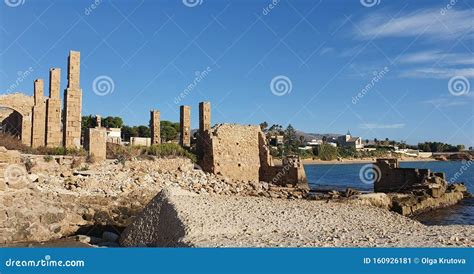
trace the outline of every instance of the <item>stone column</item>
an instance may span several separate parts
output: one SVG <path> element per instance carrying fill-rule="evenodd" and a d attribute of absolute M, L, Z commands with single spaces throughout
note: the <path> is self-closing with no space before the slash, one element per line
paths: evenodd
<path fill-rule="evenodd" d="M 151 118 L 150 117 L 151 133 L 151 144 L 159 144 L 161 143 L 160 126 L 160 112 L 157 110 L 153 110 L 150 112 Z"/>
<path fill-rule="evenodd" d="M 211 109 L 210 102 L 200 102 L 199 105 L 199 130 L 202 131 L 207 131 L 211 129 Z"/>
<path fill-rule="evenodd" d="M 60 76 L 61 72 L 59 68 L 51 68 L 50 71 L 50 76 L 49 97 L 47 101 L 46 136 L 46 147 L 58 147 L 62 146 L 61 117 L 61 110 L 60 87 Z"/>
<path fill-rule="evenodd" d="M 82 91 L 80 87 L 80 52 L 75 51 L 71 51 L 68 60 L 68 86 L 64 93 L 64 102 L 63 135 L 63 145 L 67 148 L 81 148 L 81 121 L 82 99 Z"/>
<path fill-rule="evenodd" d="M 46 105 L 44 95 L 44 81 L 41 79 L 36 79 L 34 82 L 34 102 L 32 123 L 32 127 L 31 146 L 35 148 L 38 147 L 45 146 L 46 124 Z"/>
<path fill-rule="evenodd" d="M 190 107 L 188 106 L 183 105 L 181 106 L 180 107 L 180 143 L 183 147 L 187 147 L 187 148 L 191 146 L 191 141 L 190 120 Z"/>

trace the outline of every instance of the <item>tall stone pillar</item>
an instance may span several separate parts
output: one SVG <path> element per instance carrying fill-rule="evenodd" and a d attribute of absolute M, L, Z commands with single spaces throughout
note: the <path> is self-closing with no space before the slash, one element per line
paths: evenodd
<path fill-rule="evenodd" d="M 63 140 L 64 147 L 69 148 L 81 148 L 81 122 L 82 100 L 82 91 L 80 87 L 80 52 L 74 51 L 70 51 L 68 62 L 68 86 L 64 93 L 64 97 Z"/>
<path fill-rule="evenodd" d="M 211 129 L 211 109 L 210 102 L 200 102 L 199 105 L 199 130 L 202 131 L 207 131 Z"/>
<path fill-rule="evenodd" d="M 188 106 L 184 105 L 180 106 L 180 144 L 184 147 L 189 147 L 191 146 L 191 142 L 190 121 L 190 107 Z"/>
<path fill-rule="evenodd" d="M 31 146 L 35 148 L 38 147 L 45 146 L 46 128 L 46 105 L 44 95 L 44 81 L 41 79 L 36 79 L 34 82 L 34 101 L 33 114 L 31 144 Z"/>
<path fill-rule="evenodd" d="M 58 147 L 62 146 L 61 113 L 60 83 L 60 79 L 61 71 L 59 68 L 50 68 L 50 75 L 49 98 L 47 98 L 46 107 L 47 114 L 46 121 L 46 147 Z"/>
<path fill-rule="evenodd" d="M 161 143 L 160 126 L 160 112 L 157 110 L 153 110 L 150 112 L 151 118 L 150 117 L 151 133 L 151 144 L 159 144 Z"/>

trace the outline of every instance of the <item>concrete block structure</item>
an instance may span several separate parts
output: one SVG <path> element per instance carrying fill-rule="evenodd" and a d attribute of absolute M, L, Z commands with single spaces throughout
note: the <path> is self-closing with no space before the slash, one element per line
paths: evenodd
<path fill-rule="evenodd" d="M 34 102 L 32 123 L 32 127 L 31 146 L 35 148 L 40 147 L 45 145 L 46 135 L 46 104 L 44 96 L 44 81 L 41 79 L 36 79 L 34 82 Z"/>
<path fill-rule="evenodd" d="M 180 106 L 180 144 L 184 147 L 189 148 L 191 145 L 191 139 L 190 118 L 190 107 L 188 106 L 184 105 Z"/>
<path fill-rule="evenodd" d="M 63 140 L 64 147 L 69 148 L 81 148 L 81 122 L 82 100 L 82 91 L 80 85 L 80 52 L 75 51 L 71 51 L 68 60 L 68 86 L 64 93 Z"/>
<path fill-rule="evenodd" d="M 150 113 L 151 118 L 150 116 L 151 136 L 151 144 L 161 144 L 160 124 L 160 112 L 157 110 L 152 110 Z"/>
<path fill-rule="evenodd" d="M 89 128 L 88 131 L 86 138 L 85 146 L 88 151 L 89 155 L 94 156 L 95 160 L 105 160 L 106 158 L 106 143 L 107 138 L 106 129 L 97 127 L 98 128 Z"/>
<path fill-rule="evenodd" d="M 60 86 L 60 80 L 61 70 L 58 68 L 51 68 L 50 73 L 49 98 L 47 98 L 46 107 L 47 111 L 46 126 L 46 147 L 58 147 L 62 146 L 62 140 L 61 117 L 61 109 Z"/>
<path fill-rule="evenodd" d="M 211 107 L 210 102 L 200 102 L 199 105 L 199 129 L 201 132 L 210 130 L 211 128 Z"/>

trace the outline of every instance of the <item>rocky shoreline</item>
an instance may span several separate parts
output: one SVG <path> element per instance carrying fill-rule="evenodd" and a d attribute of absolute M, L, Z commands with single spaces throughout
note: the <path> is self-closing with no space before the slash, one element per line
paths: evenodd
<path fill-rule="evenodd" d="M 174 196 L 170 198 L 186 218 L 173 220 L 187 220 L 188 231 L 201 231 L 191 236 L 185 235 L 175 244 L 187 246 L 474 246 L 473 226 L 458 226 L 428 227 L 395 213 L 364 203 L 347 204 L 331 201 L 313 201 L 306 199 L 308 193 L 293 187 L 282 187 L 263 182 L 252 182 L 234 181 L 198 170 L 188 158 L 161 158 L 151 157 L 123 162 L 116 160 L 109 160 L 98 163 L 86 163 L 84 159 L 67 157 L 57 157 L 52 160 L 42 156 L 22 155 L 22 162 L 30 164 L 29 171 L 22 175 L 22 186 L 7 183 L 5 190 L 0 191 L 0 244 L 6 246 L 57 240 L 63 238 L 74 240 L 87 246 L 118 246 L 117 242 L 100 240 L 89 235 L 78 236 L 97 226 L 125 228 L 131 226 L 158 193 L 165 188 L 179 189 L 193 195 L 180 200 Z M 208 238 L 210 232 L 237 220 L 237 230 L 225 232 Z M 112 231 L 119 236 L 120 232 Z"/>

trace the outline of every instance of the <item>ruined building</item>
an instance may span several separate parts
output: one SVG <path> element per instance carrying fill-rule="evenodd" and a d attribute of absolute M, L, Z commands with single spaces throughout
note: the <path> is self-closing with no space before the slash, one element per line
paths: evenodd
<path fill-rule="evenodd" d="M 82 91 L 80 85 L 80 53 L 76 51 L 70 51 L 68 59 L 68 86 L 64 93 L 64 99 L 63 116 L 61 116 L 60 82 L 61 72 L 60 68 L 51 68 L 49 74 L 49 97 L 46 98 L 44 94 L 44 82 L 41 78 L 34 81 L 34 93 L 33 97 L 28 96 L 20 93 L 0 95 L 0 125 L 2 130 L 19 138 L 23 144 L 35 147 L 58 147 L 62 146 L 70 148 L 79 148 L 81 145 L 81 125 Z"/>
<path fill-rule="evenodd" d="M 375 173 L 378 173 L 377 179 L 374 183 L 374 192 L 384 192 L 386 193 L 395 192 L 427 191 L 431 196 L 438 197 L 446 191 L 447 184 L 445 180 L 445 174 L 433 172 L 429 169 L 401 168 L 397 159 L 388 159 L 377 159 L 375 166 Z"/>
<path fill-rule="evenodd" d="M 206 102 L 199 105 L 200 112 L 199 119 L 200 130 L 197 135 L 197 145 L 198 163 L 204 171 L 224 176 L 234 180 L 251 181 L 257 182 L 264 181 L 283 186 L 291 185 L 304 189 L 309 189 L 303 166 L 299 158 L 295 157 L 285 159 L 282 165 L 274 165 L 265 136 L 258 125 L 219 124 L 211 128 L 210 113 L 210 103 Z"/>

